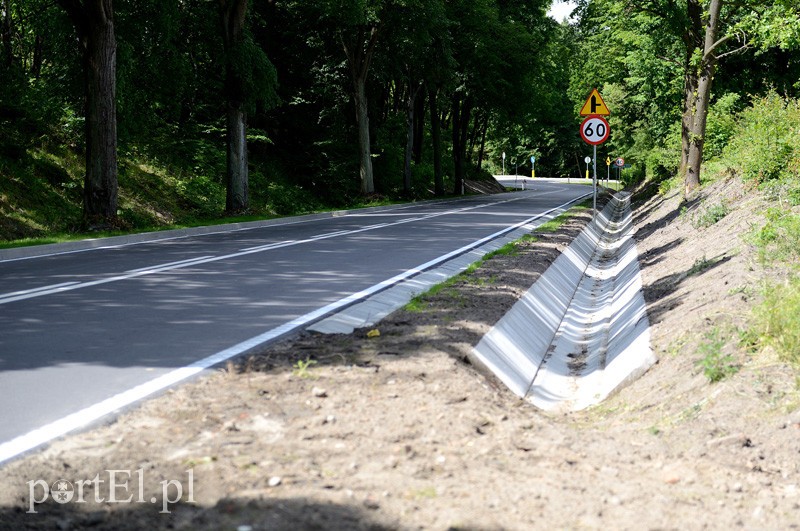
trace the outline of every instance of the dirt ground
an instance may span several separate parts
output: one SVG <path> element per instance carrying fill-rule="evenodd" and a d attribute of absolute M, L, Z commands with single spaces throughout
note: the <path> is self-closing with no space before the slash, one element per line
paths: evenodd
<path fill-rule="evenodd" d="M 5 529 L 338 529 L 786 529 L 800 527 L 800 394 L 796 372 L 769 353 L 747 354 L 736 345 L 765 277 L 745 236 L 758 223 L 763 199 L 733 180 L 712 185 L 684 204 L 679 193 L 636 203 L 635 222 L 654 350 L 660 359 L 643 377 L 590 411 L 549 417 L 489 381 L 465 362 L 467 353 L 581 229 L 589 214 L 581 213 L 555 233 L 518 244 L 516 253 L 494 257 L 472 275 L 422 300 L 415 311 L 398 311 L 375 328 L 344 336 L 301 335 L 145 403 L 105 426 L 65 438 L 0 470 L 0 528 Z M 715 339 L 738 372 L 711 384 L 699 362 L 709 358 Z M 73 498 L 69 503 L 31 503 L 45 497 L 44 486 L 65 479 Z M 723 202 L 731 212 L 716 224 L 704 226 L 710 208 Z"/>

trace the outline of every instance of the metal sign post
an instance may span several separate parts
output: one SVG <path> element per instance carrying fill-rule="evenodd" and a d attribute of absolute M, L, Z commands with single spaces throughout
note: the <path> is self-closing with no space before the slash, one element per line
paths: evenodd
<path fill-rule="evenodd" d="M 580 135 L 585 142 L 593 146 L 593 203 L 594 219 L 597 219 L 597 145 L 603 144 L 609 137 L 610 133 L 610 126 L 604 116 L 609 116 L 610 112 L 596 87 L 590 94 L 581 110 L 580 115 L 586 117 L 581 124 L 579 129 Z M 588 177 L 588 164 L 591 158 L 586 156 L 587 168 L 587 179 Z"/>
<path fill-rule="evenodd" d="M 597 147 L 595 144 L 593 147 L 594 154 L 593 152 L 593 156 L 593 201 L 593 205 L 595 217 L 597 214 Z"/>

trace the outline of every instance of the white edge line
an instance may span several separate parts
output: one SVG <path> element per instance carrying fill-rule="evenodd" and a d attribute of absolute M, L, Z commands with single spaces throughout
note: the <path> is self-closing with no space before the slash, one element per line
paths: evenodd
<path fill-rule="evenodd" d="M 0 445 L 0 464 L 61 436 L 94 422 L 109 414 L 124 408 L 151 395 L 189 378 L 213 366 L 228 360 L 260 345 L 308 324 L 334 311 L 373 294 L 446 260 L 455 255 L 461 254 L 503 234 L 525 225 L 533 220 L 544 216 L 584 198 L 587 194 L 515 225 L 393 277 L 368 288 L 304 315 L 259 335 L 181 368 L 175 370 L 50 423 L 4 443 Z"/>

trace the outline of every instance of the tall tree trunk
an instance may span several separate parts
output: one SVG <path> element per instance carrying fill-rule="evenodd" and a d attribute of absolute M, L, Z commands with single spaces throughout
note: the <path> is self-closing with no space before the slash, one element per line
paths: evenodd
<path fill-rule="evenodd" d="M 226 126 L 227 132 L 227 163 L 226 194 L 226 210 L 229 214 L 247 211 L 249 204 L 249 194 L 248 157 L 246 139 L 246 114 L 240 106 L 228 102 Z"/>
<path fill-rule="evenodd" d="M 368 104 L 366 92 L 366 81 L 380 30 L 380 25 L 375 25 L 366 30 L 358 31 L 354 39 L 348 40 L 339 35 L 345 52 L 350 69 L 354 92 L 354 98 L 359 140 L 359 149 L 361 193 L 365 195 L 374 193 L 375 189 L 371 155 L 371 145 L 369 127 Z"/>
<path fill-rule="evenodd" d="M 696 54 L 703 44 L 702 35 L 702 18 L 703 8 L 701 0 L 687 0 L 687 20 L 688 24 L 683 34 L 683 39 L 685 47 L 684 70 L 684 96 L 682 120 L 682 131 L 681 138 L 682 144 L 679 174 L 685 182 L 688 165 L 689 148 L 693 119 L 693 106 L 698 83 L 698 67 L 694 63 Z"/>
<path fill-rule="evenodd" d="M 719 45 L 717 38 L 720 13 L 723 0 L 711 0 L 706 26 L 701 63 L 699 67 L 697 86 L 692 107 L 692 121 L 689 139 L 689 150 L 684 184 L 685 194 L 699 187 L 707 120 L 712 84 L 717 64 L 717 56 L 714 49 Z"/>
<path fill-rule="evenodd" d="M 226 101 L 226 213 L 231 214 L 245 212 L 249 207 L 249 179 L 246 134 L 246 114 L 244 110 L 244 90 L 233 63 L 236 50 L 242 43 L 248 4 L 248 0 L 220 0 L 223 41 L 226 54 L 226 78 L 225 83 Z"/>
<path fill-rule="evenodd" d="M 454 170 L 455 175 L 454 194 L 463 196 L 467 162 L 466 154 L 471 108 L 470 98 L 468 96 L 463 99 L 457 93 L 453 95 L 452 104 L 452 128 L 453 148 Z"/>
<path fill-rule="evenodd" d="M 431 87 L 429 89 L 429 101 L 431 125 L 431 136 L 433 156 L 434 188 L 434 195 L 439 196 L 445 195 L 442 168 L 441 128 L 440 123 L 440 119 L 437 101 L 437 95 L 438 89 Z"/>
<path fill-rule="evenodd" d="M 482 164 L 485 152 L 485 146 L 489 120 L 488 112 L 484 120 L 482 125 L 481 140 L 479 151 L 477 167 L 478 169 L 482 169 Z"/>
<path fill-rule="evenodd" d="M 423 149 L 425 118 L 426 111 L 425 106 L 425 98 L 426 92 L 421 85 L 421 87 L 415 100 L 414 119 L 414 135 L 413 156 L 414 162 L 418 165 L 422 163 Z"/>
<path fill-rule="evenodd" d="M 43 62 L 43 47 L 44 39 L 40 33 L 35 36 L 35 40 L 33 56 L 31 68 L 31 75 L 36 79 L 40 79 Z"/>
<path fill-rule="evenodd" d="M 405 150 L 404 164 L 403 183 L 404 194 L 411 195 L 411 181 L 412 175 L 411 164 L 415 139 L 415 124 L 414 120 L 416 105 L 416 101 L 423 86 L 422 84 L 418 84 L 415 88 L 410 80 L 406 110 L 407 132 L 407 140 Z"/>
<path fill-rule="evenodd" d="M 59 0 L 60 5 L 66 10 L 78 33 L 84 54 L 86 113 L 85 127 L 86 131 L 86 172 L 84 182 L 84 220 L 91 225 L 108 222 L 116 218 L 118 194 L 116 98 L 116 46 L 112 0 Z"/>
<path fill-rule="evenodd" d="M 11 67 L 14 61 L 12 43 L 12 37 L 13 33 L 10 0 L 2 0 L 3 19 L 0 28 L 2 34 L 3 54 L 3 62 L 6 67 Z"/>
<path fill-rule="evenodd" d="M 374 193 L 375 191 L 371 152 L 371 143 L 369 126 L 368 105 L 366 93 L 366 84 L 365 79 L 354 79 L 356 116 L 359 137 L 358 142 L 359 150 L 361 193 L 365 195 Z"/>

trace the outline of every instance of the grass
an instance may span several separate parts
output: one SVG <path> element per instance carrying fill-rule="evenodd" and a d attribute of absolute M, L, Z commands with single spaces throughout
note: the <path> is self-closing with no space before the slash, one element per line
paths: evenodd
<path fill-rule="evenodd" d="M 693 226 L 696 228 L 708 228 L 722 220 L 726 216 L 729 214 L 730 210 L 728 206 L 724 203 L 719 203 L 707 207 L 693 219 Z"/>
<path fill-rule="evenodd" d="M 754 230 L 748 237 L 749 242 L 756 246 L 760 262 L 766 267 L 788 270 L 787 279 L 781 282 L 767 282 L 762 290 L 763 301 L 754 308 L 752 324 L 743 335 L 742 343 L 754 351 L 769 347 L 775 349 L 781 359 L 800 368 L 800 215 L 783 208 L 770 208 L 765 212 L 766 222 L 762 227 Z"/>
<path fill-rule="evenodd" d="M 764 291 L 764 301 L 754 309 L 754 321 L 745 337 L 745 343 L 754 348 L 772 347 L 776 350 L 781 358 L 786 361 L 800 367 L 800 277 L 794 276 L 784 283 L 768 285 Z"/>
<path fill-rule="evenodd" d="M 736 364 L 732 355 L 723 352 L 726 343 L 723 332 L 717 327 L 706 333 L 703 340 L 698 347 L 698 352 L 702 357 L 696 364 L 703 369 L 704 375 L 708 378 L 711 383 L 716 383 L 738 372 L 740 367 Z"/>
<path fill-rule="evenodd" d="M 312 374 L 310 369 L 312 366 L 317 364 L 317 361 L 306 357 L 306 360 L 299 360 L 293 365 L 293 369 L 292 373 L 293 375 L 302 379 L 313 379 L 314 375 Z"/>
<path fill-rule="evenodd" d="M 687 272 L 687 276 L 691 276 L 699 274 L 715 265 L 719 260 L 717 259 L 707 259 L 705 255 L 701 258 L 696 259 L 691 268 Z"/>
<path fill-rule="evenodd" d="M 591 200 L 587 200 L 538 227 L 535 231 L 507 244 L 500 248 L 487 254 L 467 267 L 465 271 L 441 283 L 435 285 L 425 292 L 416 296 L 404 306 L 404 310 L 413 313 L 420 313 L 426 311 L 429 307 L 428 303 L 431 299 L 440 294 L 446 295 L 459 303 L 462 299 L 460 293 L 452 287 L 458 282 L 463 280 L 474 285 L 485 285 L 496 281 L 494 277 L 487 279 L 475 279 L 473 275 L 480 267 L 488 261 L 499 256 L 516 256 L 519 252 L 519 247 L 525 243 L 537 241 L 536 233 L 551 233 L 556 231 L 572 217 L 590 208 Z"/>
<path fill-rule="evenodd" d="M 766 222 L 762 227 L 752 232 L 747 239 L 758 248 L 760 261 L 765 265 L 771 262 L 782 262 L 797 263 L 800 259 L 800 215 L 794 213 L 789 210 L 781 208 L 769 208 L 765 214 Z"/>

